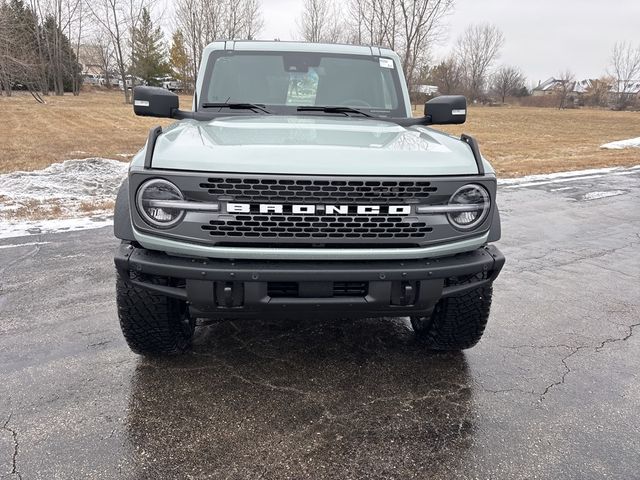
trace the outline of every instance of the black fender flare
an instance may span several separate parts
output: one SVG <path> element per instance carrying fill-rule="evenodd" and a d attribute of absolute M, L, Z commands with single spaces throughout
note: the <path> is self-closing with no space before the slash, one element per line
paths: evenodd
<path fill-rule="evenodd" d="M 488 242 L 493 242 L 498 241 L 501 237 L 501 224 L 500 213 L 498 207 L 496 206 L 493 216 L 491 226 L 489 231 L 489 235 Z"/>
<path fill-rule="evenodd" d="M 131 241 L 135 241 L 131 220 L 129 194 L 129 181 L 127 177 L 120 186 L 116 199 L 114 214 L 114 236 L 122 240 Z"/>

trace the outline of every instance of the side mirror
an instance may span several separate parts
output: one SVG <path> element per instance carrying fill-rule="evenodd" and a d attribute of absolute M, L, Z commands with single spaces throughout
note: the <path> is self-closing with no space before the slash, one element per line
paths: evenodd
<path fill-rule="evenodd" d="M 425 109 L 424 113 L 425 117 L 430 117 L 430 123 L 439 125 L 450 124 L 462 124 L 466 122 L 467 103 L 466 98 L 461 95 L 448 95 L 434 98 L 425 103 Z"/>
<path fill-rule="evenodd" d="M 139 86 L 133 88 L 133 103 L 134 113 L 139 116 L 146 116 L 166 118 L 171 118 L 173 113 L 179 108 L 179 99 L 178 95 L 165 89 L 158 87 Z"/>

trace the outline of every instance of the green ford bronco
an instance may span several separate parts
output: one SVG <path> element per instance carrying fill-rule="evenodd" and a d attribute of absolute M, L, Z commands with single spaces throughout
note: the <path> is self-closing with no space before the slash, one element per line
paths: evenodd
<path fill-rule="evenodd" d="M 169 128 L 152 128 L 145 147 L 133 158 L 127 178 L 118 195 L 115 210 L 115 236 L 122 241 L 114 257 L 117 270 L 117 303 L 121 328 L 131 349 L 142 354 L 175 354 L 189 349 L 197 320 L 268 317 L 410 317 L 414 331 L 427 349 L 454 350 L 469 348 L 480 340 L 489 316 L 493 283 L 504 263 L 504 256 L 490 243 L 500 238 L 500 218 L 496 203 L 496 176 L 490 164 L 482 157 L 473 136 L 454 137 L 432 129 L 430 125 L 464 123 L 467 105 L 463 96 L 439 96 L 426 103 L 423 117 L 412 118 L 409 96 L 399 57 L 391 50 L 376 47 L 279 42 L 218 41 L 204 49 L 191 110 L 180 110 L 178 96 L 162 88 L 138 87 L 134 89 L 134 110 L 137 115 L 176 119 Z"/>

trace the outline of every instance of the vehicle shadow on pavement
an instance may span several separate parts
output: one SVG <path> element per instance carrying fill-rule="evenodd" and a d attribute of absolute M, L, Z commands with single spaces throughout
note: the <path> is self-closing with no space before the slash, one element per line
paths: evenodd
<path fill-rule="evenodd" d="M 417 342 L 406 318 L 378 320 L 268 320 L 229 322 L 198 328 L 193 352 L 183 357 L 140 361 L 133 377 L 127 417 L 127 434 L 137 464 L 136 478 L 204 476 L 215 478 L 302 478 L 353 478 L 405 478 L 426 469 L 432 476 L 456 470 L 473 440 L 475 416 L 472 385 L 464 354 L 432 354 Z"/>

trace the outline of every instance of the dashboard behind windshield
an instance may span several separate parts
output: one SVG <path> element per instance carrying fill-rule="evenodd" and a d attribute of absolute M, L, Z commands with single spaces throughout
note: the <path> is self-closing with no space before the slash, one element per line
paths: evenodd
<path fill-rule="evenodd" d="M 217 51 L 212 53 L 207 64 L 199 106 L 208 103 L 240 103 L 263 104 L 275 113 L 287 114 L 296 112 L 298 106 L 345 106 L 359 109 L 377 116 L 406 117 L 407 113 L 403 101 L 400 79 L 395 64 L 391 58 L 358 55 L 346 55 L 310 52 L 239 52 Z"/>

